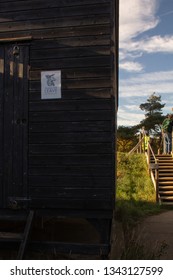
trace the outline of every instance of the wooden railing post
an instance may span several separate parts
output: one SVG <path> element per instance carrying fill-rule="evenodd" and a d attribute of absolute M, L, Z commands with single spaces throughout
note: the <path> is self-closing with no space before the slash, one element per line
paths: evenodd
<path fill-rule="evenodd" d="M 171 149 L 171 156 L 173 153 L 173 129 L 171 135 L 172 133 L 172 138 L 171 141 L 172 141 L 171 144 L 172 142 Z"/>
<path fill-rule="evenodd" d="M 143 152 L 142 151 L 142 142 L 139 147 L 139 153 Z M 141 136 L 141 132 L 139 135 L 139 142 L 141 142 L 142 137 Z"/>
<path fill-rule="evenodd" d="M 159 200 L 159 160 L 156 158 L 154 153 L 151 147 L 150 143 L 149 142 L 148 149 L 149 150 L 147 156 L 148 154 L 148 163 L 152 180 L 154 184 L 156 195 L 156 202 L 160 201 Z M 155 163 L 151 163 L 151 155 L 153 156 L 154 162 Z"/>
<path fill-rule="evenodd" d="M 137 153 L 139 151 L 140 152 L 141 143 L 143 139 L 142 137 L 139 142 L 138 142 L 134 148 L 132 148 L 131 152 L 130 150 L 128 154 L 130 154 L 136 151 Z"/>
<path fill-rule="evenodd" d="M 156 161 L 155 175 L 156 189 L 156 202 L 158 202 L 159 198 L 159 184 L 158 186 L 159 178 L 159 172 L 158 165 L 158 161 Z"/>
<path fill-rule="evenodd" d="M 149 146 L 148 147 L 147 151 L 148 163 L 149 166 L 151 159 L 151 152 Z"/>
<path fill-rule="evenodd" d="M 162 147 L 164 155 L 166 152 L 166 147 L 165 138 L 163 134 L 162 133 L 162 137 L 163 147 Z"/>

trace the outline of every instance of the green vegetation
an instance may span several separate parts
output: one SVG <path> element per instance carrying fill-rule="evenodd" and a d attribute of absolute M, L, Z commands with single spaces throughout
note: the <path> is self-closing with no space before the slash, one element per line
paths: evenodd
<path fill-rule="evenodd" d="M 163 121 L 165 117 L 163 114 L 162 109 L 164 108 L 165 104 L 161 103 L 161 97 L 160 95 L 156 95 L 155 91 L 147 100 L 146 103 L 140 104 L 139 108 L 143 111 L 145 111 L 145 119 L 143 119 L 140 123 L 140 127 L 144 126 L 146 130 L 150 132 L 150 133 L 158 136 L 160 133 L 160 126 Z"/>
<path fill-rule="evenodd" d="M 116 221 L 119 222 L 119 231 L 121 226 L 121 237 L 118 241 L 116 245 L 119 249 L 120 253 L 119 256 L 115 256 L 119 259 L 139 260 L 152 259 L 159 259 L 164 254 L 167 249 L 167 244 L 163 242 L 155 244 L 152 248 L 147 248 L 143 242 L 142 236 L 138 234 L 139 225 L 141 220 L 149 215 L 158 213 L 162 211 L 162 209 L 160 205 L 156 203 L 155 190 L 152 182 L 148 172 L 147 166 L 146 159 L 144 154 L 135 154 L 129 155 L 126 153 L 118 153 L 117 158 L 117 179 L 116 202 Z"/>
<path fill-rule="evenodd" d="M 165 117 L 163 114 L 162 109 L 164 108 L 165 104 L 162 103 L 160 94 L 159 96 L 154 92 L 147 100 L 145 103 L 140 104 L 139 108 L 143 111 L 145 112 L 145 117 L 144 119 L 140 121 L 140 123 L 134 126 L 119 126 L 117 130 L 117 150 L 120 152 L 127 152 L 131 150 L 136 144 L 139 140 L 139 134 L 141 134 L 142 130 L 142 128 L 149 133 L 150 136 L 152 136 L 152 147 L 154 151 L 156 151 L 160 148 L 161 142 L 161 125 Z"/>
<path fill-rule="evenodd" d="M 129 155 L 126 153 L 118 153 L 117 158 L 117 178 L 116 201 L 116 215 L 117 219 L 123 222 L 124 226 L 135 225 L 139 220 L 147 215 L 157 213 L 161 210 L 160 206 L 156 203 L 155 190 L 152 182 L 148 172 L 147 166 L 146 159 L 144 154 L 135 154 Z"/>
<path fill-rule="evenodd" d="M 138 142 L 139 140 L 137 136 L 136 138 L 136 126 L 135 128 L 119 126 L 119 127 L 117 131 L 117 150 L 120 152 L 127 152 L 131 150 Z"/>

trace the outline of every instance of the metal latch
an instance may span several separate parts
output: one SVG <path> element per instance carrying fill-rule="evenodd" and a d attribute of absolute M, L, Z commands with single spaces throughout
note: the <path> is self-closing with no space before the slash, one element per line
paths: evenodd
<path fill-rule="evenodd" d="M 13 55 L 17 55 L 15 56 L 19 55 L 19 50 L 20 52 L 19 45 L 18 47 L 17 45 L 13 47 Z"/>

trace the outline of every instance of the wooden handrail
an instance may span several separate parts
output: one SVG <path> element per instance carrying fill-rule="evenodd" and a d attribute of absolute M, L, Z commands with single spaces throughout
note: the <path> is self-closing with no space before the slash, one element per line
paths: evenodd
<path fill-rule="evenodd" d="M 148 150 L 146 151 L 151 152 L 152 155 L 154 159 L 154 160 L 156 164 L 158 160 L 156 158 L 153 150 L 149 142 L 148 145 Z"/>
<path fill-rule="evenodd" d="M 129 153 L 129 155 L 137 150 L 144 139 L 144 138 L 143 136 L 139 142 L 138 142 L 134 148 L 133 147 L 131 151 L 129 151 L 128 155 Z"/>
<path fill-rule="evenodd" d="M 159 180 L 159 170 L 158 159 L 157 159 L 151 146 L 149 142 L 148 144 L 147 157 L 147 161 L 150 174 L 155 190 L 156 194 L 156 200 L 158 203 L 159 199 L 158 182 Z M 151 154 L 152 154 L 154 161 L 154 163 L 151 163 Z"/>
<path fill-rule="evenodd" d="M 156 195 L 156 200 L 158 203 L 159 199 L 158 184 L 159 176 L 159 172 L 158 159 L 157 159 L 151 146 L 149 142 L 148 145 L 146 156 L 148 167 L 149 172 L 155 189 Z M 129 155 L 136 151 L 139 147 L 144 139 L 144 135 L 136 145 L 128 154 Z M 151 163 L 151 155 L 152 155 L 154 162 L 155 163 Z"/>

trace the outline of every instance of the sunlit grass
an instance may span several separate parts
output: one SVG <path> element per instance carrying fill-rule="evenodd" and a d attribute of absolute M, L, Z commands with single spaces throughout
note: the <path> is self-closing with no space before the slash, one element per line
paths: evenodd
<path fill-rule="evenodd" d="M 119 249 L 120 253 L 116 258 L 121 259 L 130 259 L 132 260 L 139 259 L 143 260 L 148 259 L 159 259 L 164 254 L 167 249 L 167 244 L 163 243 L 159 243 L 155 244 L 152 248 L 145 248 L 142 237 L 138 235 L 138 228 L 142 220 L 149 215 L 160 213 L 163 209 L 156 201 L 156 196 L 154 187 L 148 171 L 146 159 L 144 154 L 135 154 L 129 155 L 126 153 L 118 153 L 117 158 L 117 175 L 116 198 L 116 215 L 115 217 L 121 227 L 121 237 L 118 241 L 116 245 Z"/>
<path fill-rule="evenodd" d="M 137 200 L 141 200 L 145 201 L 154 202 L 155 200 L 155 191 L 150 177 L 148 173 L 146 161 L 145 156 L 144 154 L 134 154 L 130 155 L 123 153 L 118 153 L 117 164 L 118 168 L 117 177 L 117 199 L 130 200 L 132 199 Z"/>
<path fill-rule="evenodd" d="M 127 223 L 131 223 L 136 222 L 141 218 L 147 215 L 159 212 L 161 208 L 156 202 L 156 196 L 154 187 L 151 179 L 149 175 L 145 155 L 143 154 L 135 154 L 129 155 L 126 153 L 118 153 L 117 158 L 117 177 L 116 200 L 116 204 L 117 216 L 123 221 Z"/>

